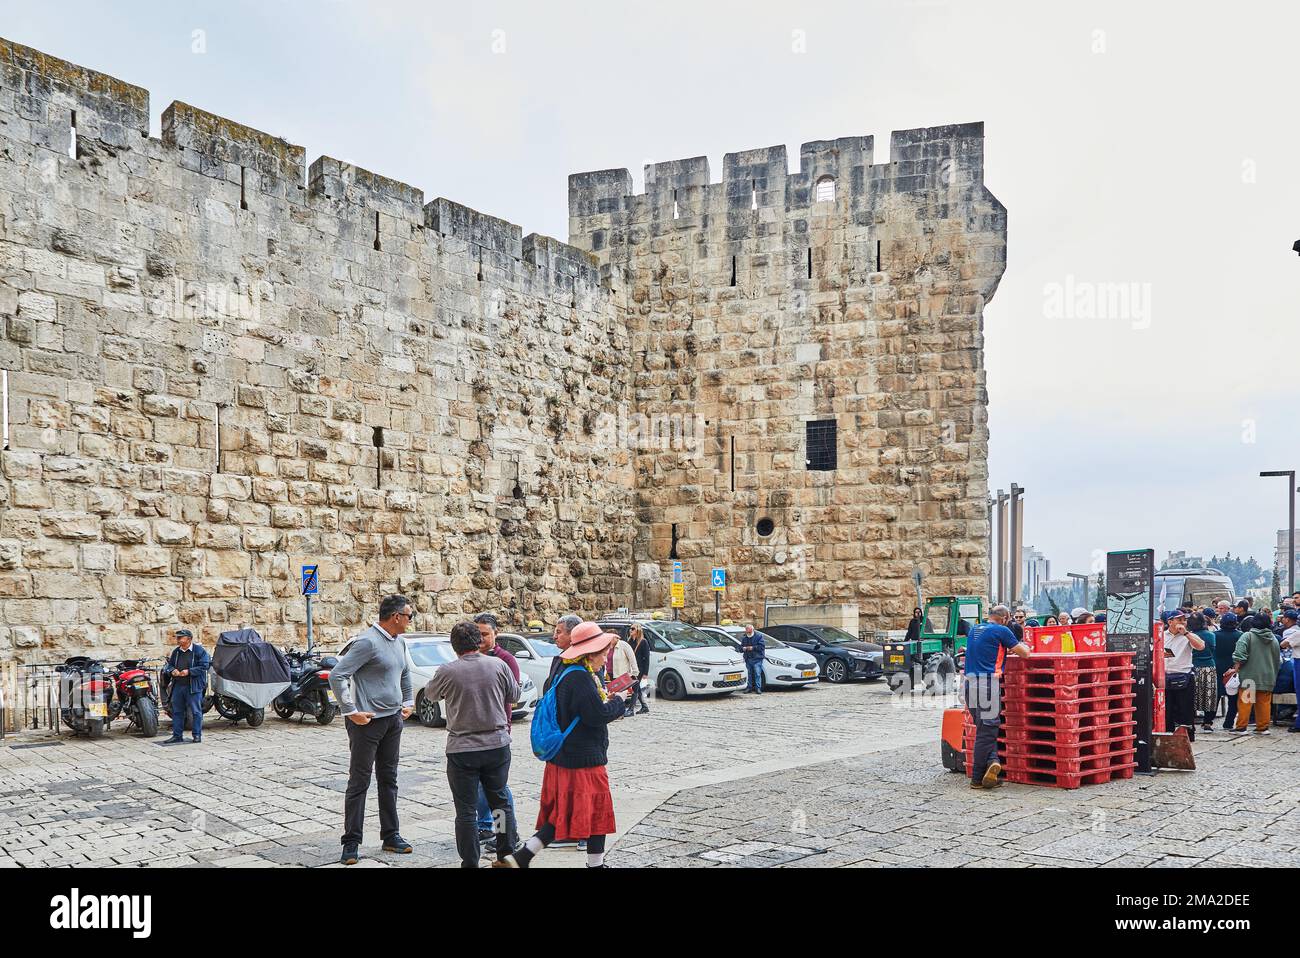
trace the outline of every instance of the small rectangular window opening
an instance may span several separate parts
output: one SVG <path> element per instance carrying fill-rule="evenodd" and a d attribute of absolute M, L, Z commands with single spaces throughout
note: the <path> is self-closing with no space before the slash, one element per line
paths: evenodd
<path fill-rule="evenodd" d="M 374 426 L 372 434 L 372 441 L 377 453 L 377 473 L 376 488 L 382 488 L 383 457 L 384 437 L 384 428 L 381 426 Z"/>
<path fill-rule="evenodd" d="M 669 558 L 675 560 L 679 558 L 677 549 L 678 537 L 678 523 L 673 523 L 671 527 L 671 534 L 672 538 L 670 550 Z"/>
<path fill-rule="evenodd" d="M 240 210 L 247 210 L 248 206 L 246 200 L 246 168 L 242 166 L 240 168 Z"/>
<path fill-rule="evenodd" d="M 757 210 L 758 208 L 756 184 L 756 180 L 751 180 L 751 210 Z"/>
<path fill-rule="evenodd" d="M 810 421 L 806 422 L 806 468 L 811 471 L 834 471 L 837 467 L 837 424 L 835 419 L 830 420 Z"/>
<path fill-rule="evenodd" d="M 807 252 L 807 279 L 813 279 L 813 253 L 810 246 Z"/>
<path fill-rule="evenodd" d="M 381 251 L 380 230 L 380 215 L 379 211 L 375 211 L 375 231 L 373 248 L 377 251 Z"/>
<path fill-rule="evenodd" d="M 877 239 L 876 248 L 876 272 L 881 272 L 881 241 Z"/>
<path fill-rule="evenodd" d="M 731 262 L 731 267 L 730 286 L 735 288 L 737 280 L 737 268 L 736 257 L 733 255 Z"/>
<path fill-rule="evenodd" d="M 730 439 L 730 477 L 731 491 L 734 492 L 736 488 L 735 439 L 734 435 Z"/>
<path fill-rule="evenodd" d="M 77 148 L 77 120 L 76 111 L 71 111 L 69 155 L 70 158 L 76 159 L 78 155 Z"/>
<path fill-rule="evenodd" d="M 673 196 L 673 219 L 680 219 L 680 212 L 678 200 L 678 191 L 674 189 Z"/>

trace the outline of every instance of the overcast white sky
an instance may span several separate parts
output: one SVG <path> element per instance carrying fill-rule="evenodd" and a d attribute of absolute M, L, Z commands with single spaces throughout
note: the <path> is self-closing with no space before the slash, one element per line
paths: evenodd
<path fill-rule="evenodd" d="M 1300 235 L 1295 47 L 1300 11 L 1275 4 L 964 2 L 957 0 L 818 2 L 491 3 L 273 2 L 3 2 L 0 34 L 150 89 L 154 124 L 171 99 L 185 101 L 304 145 L 309 162 L 325 152 L 546 234 L 567 238 L 566 176 L 580 170 L 628 166 L 640 188 L 643 162 L 708 154 L 716 181 L 723 153 L 786 142 L 795 163 L 801 141 L 875 133 L 878 163 L 887 157 L 890 130 L 980 120 L 986 123 L 986 183 L 1009 209 L 1009 267 L 985 316 L 991 439 L 991 486 L 1026 485 L 1026 542 L 1045 550 L 1056 574 L 1088 571 L 1098 550 L 1146 547 L 1254 555 L 1266 566 L 1286 516 L 1285 481 L 1256 478 L 1261 469 L 1300 468 L 1300 260 L 1289 248 Z M 1104 284 L 1123 284 L 1132 294 L 1116 315 L 1087 301 Z"/>

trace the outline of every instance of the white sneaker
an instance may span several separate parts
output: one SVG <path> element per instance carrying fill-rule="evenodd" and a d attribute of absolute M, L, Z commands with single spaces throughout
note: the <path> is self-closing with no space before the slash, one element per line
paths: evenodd
<path fill-rule="evenodd" d="M 1240 736 L 1250 734 L 1250 728 L 1234 728 L 1228 730 L 1229 735 Z"/>
<path fill-rule="evenodd" d="M 1271 729 L 1266 729 L 1260 730 L 1256 730 L 1255 735 L 1271 735 L 1272 733 Z"/>

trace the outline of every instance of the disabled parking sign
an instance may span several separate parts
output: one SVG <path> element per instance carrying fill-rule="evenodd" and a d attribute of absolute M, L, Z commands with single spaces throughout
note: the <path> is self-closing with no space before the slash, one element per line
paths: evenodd
<path fill-rule="evenodd" d="M 726 590 L 726 572 L 725 568 L 715 568 L 711 569 L 711 584 L 712 590 L 720 592 Z"/>
<path fill-rule="evenodd" d="M 305 596 L 318 594 L 318 566 L 314 564 L 312 565 L 304 565 L 302 568 L 302 594 Z"/>

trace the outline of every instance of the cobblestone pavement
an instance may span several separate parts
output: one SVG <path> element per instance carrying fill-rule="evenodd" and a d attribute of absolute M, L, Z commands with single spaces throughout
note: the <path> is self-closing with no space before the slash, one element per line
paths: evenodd
<path fill-rule="evenodd" d="M 1083 865 L 1294 864 L 1300 860 L 1300 833 L 1283 822 L 1300 801 L 1300 740 L 1285 734 L 1231 741 L 1222 735 L 1198 740 L 1196 773 L 1168 773 L 1069 792 L 1011 784 L 993 793 L 973 792 L 938 764 L 938 709 L 901 706 L 879 682 L 679 702 L 653 701 L 651 714 L 611 726 L 610 773 L 621 831 L 609 859 L 612 865 L 759 866 L 1034 864 Z M 342 724 L 286 723 L 272 716 L 257 730 L 215 719 L 207 723 L 204 745 L 164 748 L 117 728 L 99 742 L 33 732 L 6 739 L 0 747 L 0 867 L 55 865 L 295 865 L 335 867 L 348 756 Z M 456 866 L 451 803 L 444 767 L 445 732 L 411 723 L 404 732 L 399 805 L 403 833 L 417 848 L 411 856 L 384 855 L 378 848 L 373 789 L 361 867 Z M 524 835 L 534 824 L 542 765 L 530 755 L 526 725 L 516 728 L 511 782 Z M 538 858 L 537 867 L 581 867 L 584 857 L 573 850 L 555 849 Z"/>

